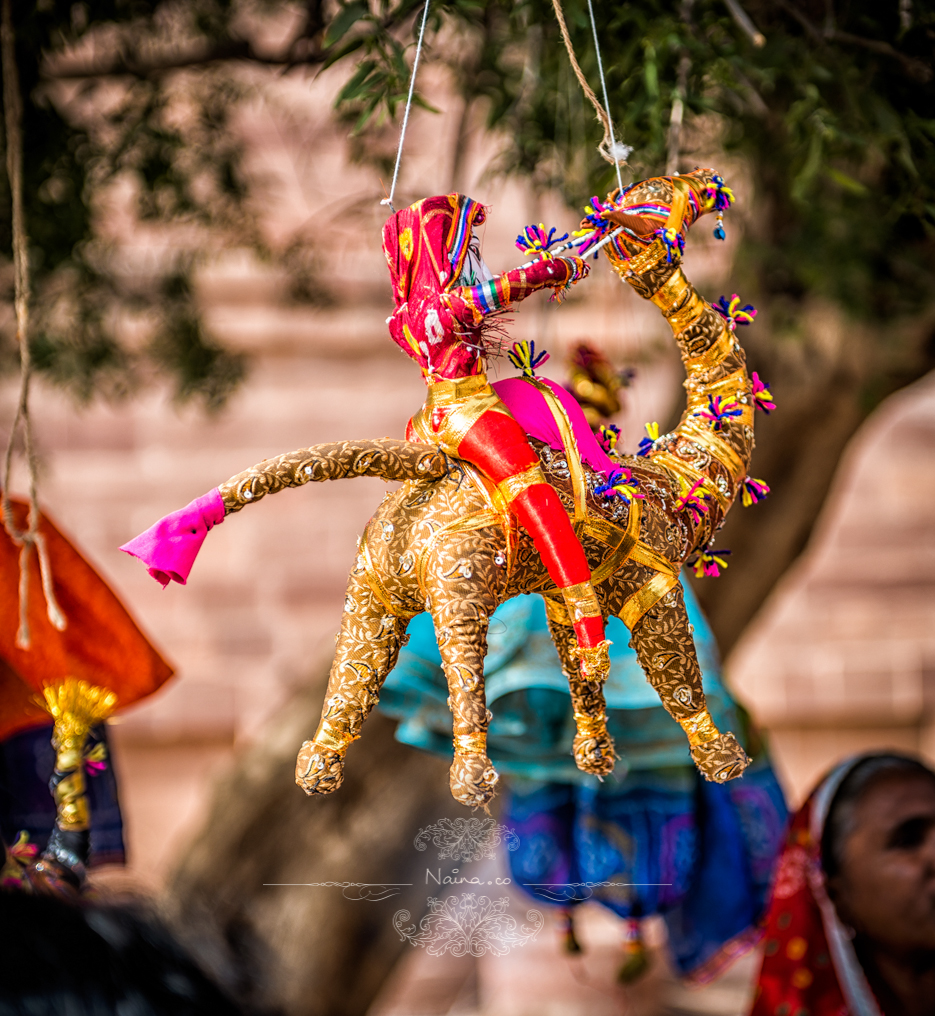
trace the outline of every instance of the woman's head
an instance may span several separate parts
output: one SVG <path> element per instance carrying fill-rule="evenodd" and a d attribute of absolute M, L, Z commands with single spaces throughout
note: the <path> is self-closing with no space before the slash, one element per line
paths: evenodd
<path fill-rule="evenodd" d="M 935 773 L 916 759 L 895 755 L 877 755 L 862 759 L 846 774 L 831 803 L 822 839 L 822 862 L 830 896 L 842 922 L 893 954 L 935 951 Z"/>

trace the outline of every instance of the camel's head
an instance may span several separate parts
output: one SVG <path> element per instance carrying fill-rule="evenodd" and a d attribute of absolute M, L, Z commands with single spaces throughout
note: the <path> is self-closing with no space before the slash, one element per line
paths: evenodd
<path fill-rule="evenodd" d="M 440 293 L 458 283 L 467 260 L 480 256 L 470 251 L 474 227 L 484 222 L 486 214 L 483 206 L 463 194 L 452 194 L 428 197 L 392 215 L 383 227 L 383 250 L 389 268 L 397 306 L 409 300 L 411 295 L 420 290 L 430 293 Z"/>
<path fill-rule="evenodd" d="M 714 236 L 724 240 L 722 214 L 734 200 L 732 192 L 717 172 L 711 169 L 696 169 L 689 173 L 673 177 L 655 177 L 632 184 L 622 191 L 614 190 L 603 203 L 594 197 L 581 228 L 597 229 L 602 236 L 616 226 L 623 226 L 625 231 L 604 248 L 612 263 L 624 268 L 626 261 L 646 248 L 662 232 L 668 233 L 667 247 L 682 249 L 689 229 L 700 217 L 710 212 L 715 213 L 718 220 Z M 676 222 L 671 222 L 674 204 Z"/>

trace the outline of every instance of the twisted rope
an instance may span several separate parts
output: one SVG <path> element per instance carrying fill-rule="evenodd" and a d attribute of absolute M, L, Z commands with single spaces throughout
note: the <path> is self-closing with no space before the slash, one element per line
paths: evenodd
<path fill-rule="evenodd" d="M 389 206 L 390 210 L 394 213 L 393 199 L 400 169 L 404 141 L 409 119 L 417 71 L 421 55 L 425 30 L 431 0 L 426 0 L 421 23 L 414 62 L 410 80 L 407 101 L 401 126 L 394 170 L 390 191 L 388 197 L 382 200 L 380 204 Z"/>
<path fill-rule="evenodd" d="M 609 109 L 608 97 L 592 3 L 588 0 L 588 6 L 604 100 L 603 106 L 590 86 L 578 63 L 566 24 L 560 0 L 552 0 L 552 4 L 571 66 L 585 95 L 594 109 L 598 122 L 602 125 L 604 136 L 598 147 L 598 152 L 604 160 L 614 165 L 616 172 L 618 187 L 623 189 L 620 166 L 625 165 L 630 150 L 623 146 L 625 150 L 622 156 L 618 158 L 619 149 L 615 137 Z"/>
<path fill-rule="evenodd" d="M 19 562 L 19 625 L 15 642 L 19 648 L 28 649 L 31 644 L 28 610 L 30 552 L 35 548 L 39 561 L 41 580 L 50 622 L 59 630 L 65 630 L 66 621 L 55 599 L 50 564 L 44 536 L 38 531 L 40 516 L 37 492 L 37 472 L 28 402 L 32 362 L 28 339 L 29 290 L 28 238 L 26 233 L 22 191 L 22 108 L 15 54 L 15 43 L 12 25 L 11 0 L 3 0 L 0 22 L 0 55 L 2 59 L 5 128 L 7 147 L 7 169 L 11 192 L 15 296 L 14 301 L 20 359 L 20 393 L 5 454 L 0 506 L 4 527 L 11 540 L 21 548 Z M 29 475 L 29 513 L 27 527 L 24 531 L 17 527 L 9 494 L 13 450 L 20 423 L 23 429 L 24 449 Z"/>

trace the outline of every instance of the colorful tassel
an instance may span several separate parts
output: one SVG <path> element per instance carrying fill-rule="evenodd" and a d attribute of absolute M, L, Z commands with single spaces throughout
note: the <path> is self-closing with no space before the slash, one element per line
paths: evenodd
<path fill-rule="evenodd" d="M 523 376 L 532 378 L 536 376 L 535 369 L 550 358 L 546 350 L 536 354 L 534 342 L 525 341 L 515 342 L 512 348 L 508 353 L 509 360 L 516 368 L 522 371 Z"/>
<path fill-rule="evenodd" d="M 625 503 L 629 504 L 633 498 L 642 499 L 646 496 L 638 492 L 639 481 L 633 477 L 630 468 L 612 470 L 607 483 L 595 488 L 594 495 L 602 495 L 609 498 L 615 496 L 621 498 Z"/>
<path fill-rule="evenodd" d="M 702 478 L 695 482 L 684 495 L 682 495 L 676 503 L 676 509 L 680 511 L 685 510 L 689 511 L 696 526 L 702 521 L 702 515 L 708 511 L 708 505 L 703 502 L 709 499 L 710 495 L 702 491 L 699 496 L 699 490 L 703 487 L 704 479 Z"/>
<path fill-rule="evenodd" d="M 723 294 L 716 303 L 711 306 L 725 319 L 731 331 L 735 331 L 737 325 L 746 326 L 753 323 L 757 312 L 753 305 L 746 305 L 740 308 L 740 297 L 736 294 L 732 294 L 730 301 Z"/>
<path fill-rule="evenodd" d="M 728 563 L 723 557 L 732 554 L 730 550 L 701 551 L 695 557 L 688 560 L 687 564 L 692 567 L 696 578 L 709 577 L 720 577 L 720 569 L 727 569 Z"/>
<path fill-rule="evenodd" d="M 543 222 L 526 226 L 523 233 L 517 236 L 515 243 L 519 250 L 529 255 L 538 254 L 545 258 L 550 256 L 550 248 L 554 245 L 565 241 L 570 237 L 567 232 L 559 238 L 555 236 L 557 230 L 554 226 L 546 233 Z"/>
<path fill-rule="evenodd" d="M 598 431 L 597 438 L 599 444 L 603 451 L 609 455 L 616 454 L 616 447 L 621 433 L 620 428 L 612 424 L 600 426 Z"/>
<path fill-rule="evenodd" d="M 770 488 L 764 481 L 752 478 L 748 476 L 743 482 L 741 491 L 742 503 L 744 507 L 748 507 L 765 499 L 770 492 Z"/>
<path fill-rule="evenodd" d="M 662 240 L 667 252 L 667 263 L 671 263 L 674 255 L 678 258 L 684 251 L 685 243 L 685 239 L 683 235 L 675 229 L 668 228 L 662 228 L 655 231 L 653 235 Z"/>
<path fill-rule="evenodd" d="M 727 186 L 722 177 L 718 175 L 713 175 L 712 182 L 706 189 L 706 195 L 709 200 L 713 199 L 715 210 L 722 212 L 728 209 L 735 201 L 735 196 L 731 188 Z"/>
<path fill-rule="evenodd" d="M 648 436 L 641 439 L 637 453 L 638 456 L 643 457 L 647 456 L 653 448 L 655 442 L 659 437 L 659 426 L 658 422 L 644 424 Z"/>
<path fill-rule="evenodd" d="M 735 200 L 733 192 L 719 175 L 715 175 L 710 185 L 706 188 L 706 195 L 709 200 L 713 200 L 716 213 L 716 226 L 713 233 L 715 238 L 722 241 L 726 239 L 726 234 L 723 224 L 723 212 L 728 209 Z"/>
<path fill-rule="evenodd" d="M 724 402 L 721 396 L 712 396 L 708 395 L 708 408 L 697 411 L 693 415 L 707 420 L 711 424 L 713 431 L 722 431 L 732 417 L 742 416 L 742 408 L 736 401 Z"/>
<path fill-rule="evenodd" d="M 771 394 L 768 383 L 762 381 L 756 372 L 753 372 L 751 376 L 752 384 L 752 395 L 755 406 L 763 411 L 768 415 L 776 409 L 776 405 Z"/>

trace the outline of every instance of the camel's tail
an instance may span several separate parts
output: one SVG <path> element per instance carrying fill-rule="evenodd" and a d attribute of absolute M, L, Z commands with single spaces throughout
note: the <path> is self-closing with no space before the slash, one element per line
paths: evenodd
<path fill-rule="evenodd" d="M 291 452 L 266 460 L 231 478 L 218 488 L 227 515 L 270 494 L 288 487 L 297 487 L 307 483 L 341 479 L 354 476 L 374 476 L 396 481 L 437 479 L 447 475 L 449 464 L 442 452 L 424 444 L 388 438 L 371 440 L 343 441 L 321 444 Z"/>
<path fill-rule="evenodd" d="M 173 581 L 185 584 L 208 531 L 230 514 L 270 493 L 316 481 L 339 479 L 350 476 L 378 476 L 388 480 L 420 480 L 441 478 L 447 474 L 449 466 L 443 452 L 423 444 L 385 438 L 373 440 L 335 442 L 298 450 L 259 463 L 181 509 L 165 517 L 121 548 L 144 563 L 152 576 L 164 586 Z"/>

